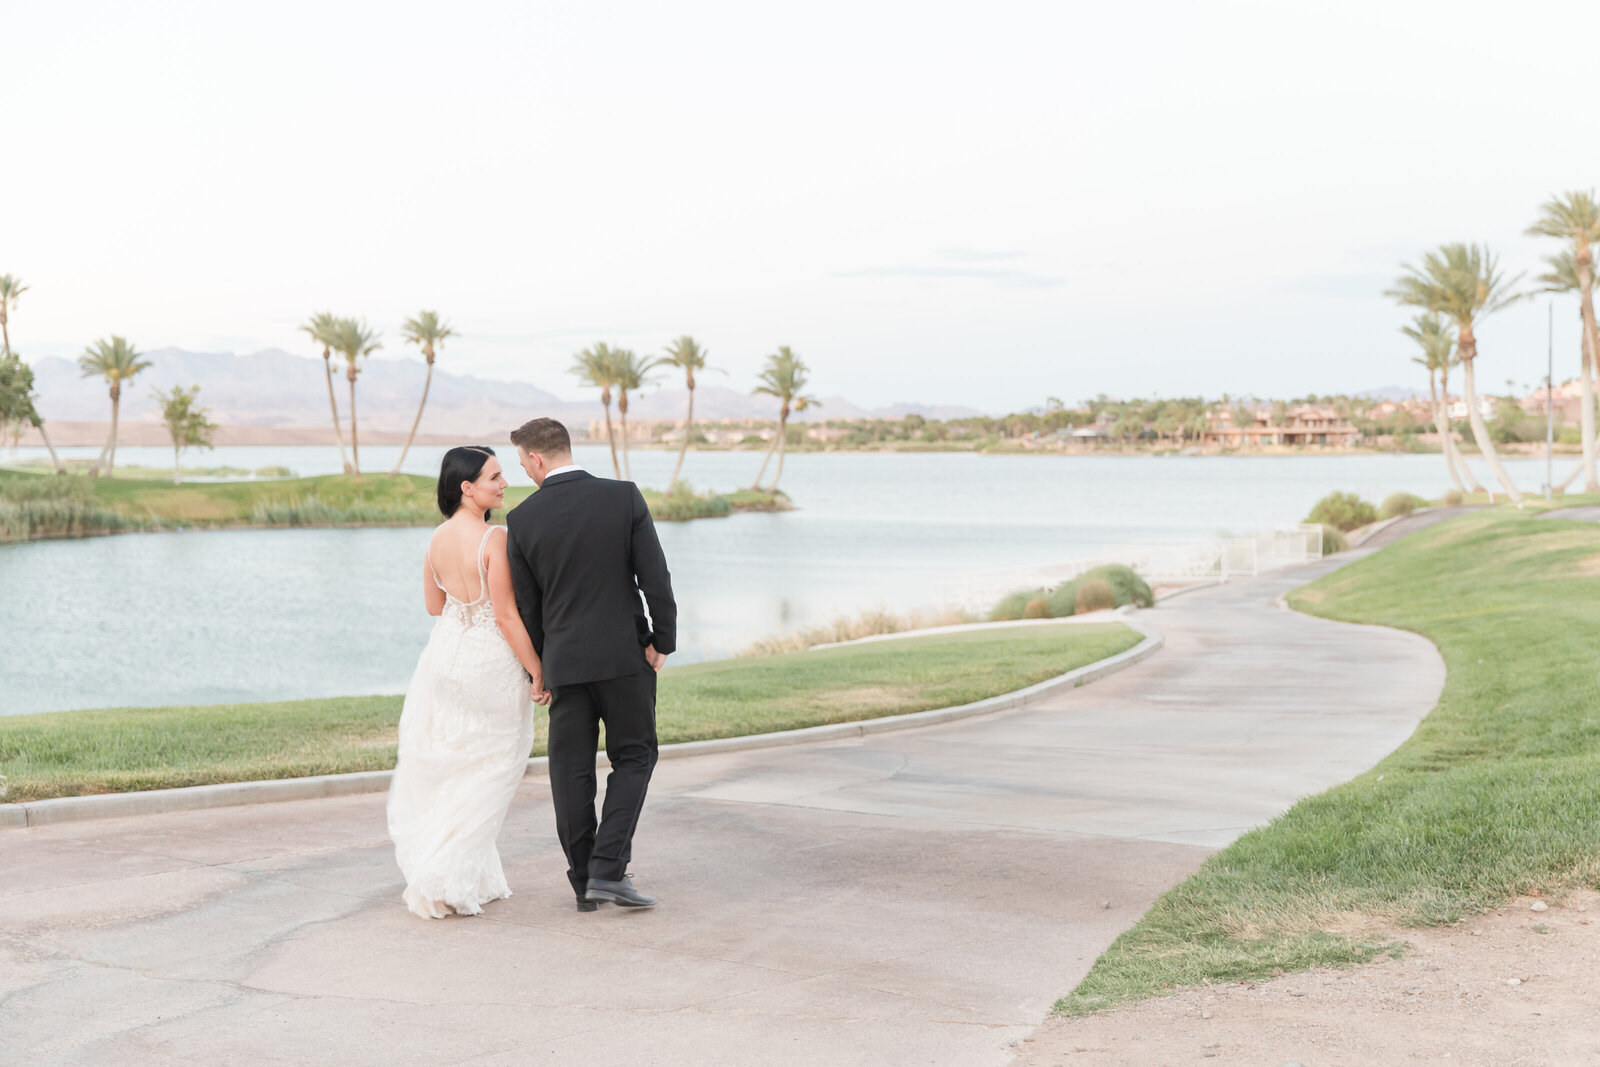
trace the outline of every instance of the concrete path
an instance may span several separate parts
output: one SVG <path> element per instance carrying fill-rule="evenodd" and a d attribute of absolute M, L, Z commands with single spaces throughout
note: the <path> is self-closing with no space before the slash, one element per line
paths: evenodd
<path fill-rule="evenodd" d="M 1169 643 L 1156 657 L 1108 679 L 1018 710 L 943 726 L 839 742 L 662 762 L 640 830 L 633 867 L 639 884 L 665 901 L 652 912 L 575 914 L 553 834 L 547 783 L 526 781 L 501 840 L 514 895 L 477 919 L 417 920 L 404 910 L 378 794 L 0 831 L 0 1063 L 55 1064 L 973 1064 L 1002 1063 L 1119 932 L 1215 849 L 1306 796 L 1361 772 L 1401 742 L 1436 701 L 1445 670 L 1432 645 L 1414 635 L 1306 618 L 1274 605 L 1280 594 L 1337 565 L 1334 561 L 1180 596 L 1143 616 Z"/>
<path fill-rule="evenodd" d="M 1575 506 L 1555 509 L 1541 513 L 1537 517 L 1543 519 L 1564 519 L 1594 522 L 1600 522 L 1600 506 Z"/>

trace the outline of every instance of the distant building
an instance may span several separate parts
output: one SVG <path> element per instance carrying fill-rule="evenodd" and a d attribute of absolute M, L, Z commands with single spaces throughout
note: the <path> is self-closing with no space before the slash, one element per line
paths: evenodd
<path fill-rule="evenodd" d="M 1249 421 L 1240 424 L 1236 419 L 1235 410 L 1226 408 L 1209 412 L 1208 417 L 1210 427 L 1205 439 L 1207 443 L 1228 447 L 1256 447 L 1269 444 L 1342 446 L 1357 444 L 1360 432 L 1330 406 L 1304 404 L 1289 410 L 1280 423 L 1275 422 L 1270 408 L 1243 409 Z"/>

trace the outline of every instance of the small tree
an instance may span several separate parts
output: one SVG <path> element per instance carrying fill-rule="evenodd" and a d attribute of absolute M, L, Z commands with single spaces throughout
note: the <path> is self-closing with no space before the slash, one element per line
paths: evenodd
<path fill-rule="evenodd" d="M 200 387 L 194 385 L 189 387 L 175 386 L 169 391 L 155 389 L 151 393 L 162 406 L 162 417 L 171 438 L 174 450 L 173 484 L 181 482 L 181 452 L 188 447 L 211 448 L 216 425 L 209 421 L 207 410 L 196 405 Z"/>

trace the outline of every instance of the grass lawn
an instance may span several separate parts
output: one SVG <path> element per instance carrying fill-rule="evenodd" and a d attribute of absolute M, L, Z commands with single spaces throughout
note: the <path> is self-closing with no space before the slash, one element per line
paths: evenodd
<path fill-rule="evenodd" d="M 765 732 L 952 706 L 1019 689 L 1130 648 L 1142 638 L 1120 623 L 1003 629 L 911 638 L 817 651 L 671 667 L 660 678 L 657 730 L 663 743 Z M 0 718 L 0 775 L 5 775 L 6 801 L 391 768 L 401 697 L 380 696 L 236 705 L 75 711 Z M 543 728 L 533 754 L 543 755 Z"/>
<path fill-rule="evenodd" d="M 1404 947 L 1374 932 L 1387 927 L 1447 923 L 1534 890 L 1556 896 L 1576 886 L 1600 884 L 1600 524 L 1534 519 L 1531 513 L 1498 508 L 1424 530 L 1295 592 L 1290 599 L 1297 609 L 1331 618 L 1405 628 L 1429 637 L 1442 651 L 1449 672 L 1440 703 L 1409 740 L 1370 772 L 1299 804 L 1269 825 L 1246 834 L 1166 895 L 1104 954 L 1077 989 L 1055 1007 L 1075 1015 L 1204 980 L 1242 980 L 1323 965 L 1364 961 Z"/>

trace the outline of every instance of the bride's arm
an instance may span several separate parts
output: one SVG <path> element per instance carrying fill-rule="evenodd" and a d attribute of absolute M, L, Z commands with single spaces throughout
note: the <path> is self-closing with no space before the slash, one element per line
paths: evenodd
<path fill-rule="evenodd" d="M 541 662 L 534 649 L 516 604 L 507 555 L 507 532 L 503 526 L 490 536 L 487 550 L 489 595 L 498 627 L 531 679 L 533 691 L 537 694 L 545 693 Z M 537 703 L 546 703 L 548 698 L 547 694 L 544 699 L 535 698 Z"/>
<path fill-rule="evenodd" d="M 446 600 L 445 593 L 439 586 L 434 576 L 430 559 L 425 554 L 423 571 L 425 603 L 428 613 L 432 616 L 441 616 Z"/>

